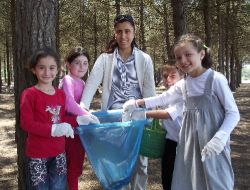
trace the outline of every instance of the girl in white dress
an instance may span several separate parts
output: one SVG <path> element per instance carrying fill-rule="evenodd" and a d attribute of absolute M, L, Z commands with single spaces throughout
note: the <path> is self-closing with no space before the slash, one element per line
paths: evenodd
<path fill-rule="evenodd" d="M 234 177 L 230 155 L 230 134 L 237 124 L 240 118 L 239 112 L 232 93 L 228 85 L 228 81 L 221 73 L 214 71 L 210 68 L 212 64 L 209 52 L 209 48 L 205 46 L 200 38 L 191 34 L 186 34 L 181 36 L 174 46 L 174 52 L 177 66 L 188 75 L 185 79 L 178 82 L 165 93 L 165 99 L 158 105 L 166 105 L 181 96 L 184 98 L 184 112 L 182 126 L 179 137 L 179 143 L 177 147 L 177 152 L 171 189 L 174 190 L 233 190 L 234 182 Z M 144 104 L 144 101 L 136 101 L 125 104 L 124 110 L 130 110 L 134 107 Z"/>

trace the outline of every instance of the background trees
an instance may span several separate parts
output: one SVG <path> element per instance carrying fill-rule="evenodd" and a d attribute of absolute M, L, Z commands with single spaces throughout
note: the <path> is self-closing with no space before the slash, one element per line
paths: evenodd
<path fill-rule="evenodd" d="M 123 13 L 133 14 L 136 22 L 136 37 L 139 47 L 151 55 L 154 63 L 156 83 L 159 83 L 160 79 L 158 70 L 171 55 L 171 47 L 176 37 L 181 34 L 188 32 L 193 33 L 203 38 L 207 46 L 211 47 L 214 61 L 213 67 L 224 74 L 228 79 L 232 90 L 234 90 L 241 84 L 241 71 L 244 64 L 250 63 L 250 56 L 249 52 L 250 44 L 250 2 L 246 0 L 181 0 L 177 1 L 169 0 L 68 0 L 45 0 L 41 1 L 23 0 L 0 0 L 0 92 L 2 81 L 9 86 L 14 82 L 15 86 L 16 126 L 16 130 L 18 146 L 19 179 L 20 189 L 23 184 L 23 146 L 25 135 L 20 131 L 19 122 L 19 99 L 21 91 L 28 86 L 33 84 L 32 76 L 27 69 L 27 61 L 29 56 L 38 48 L 46 46 L 50 46 L 59 52 L 63 58 L 68 50 L 75 46 L 80 45 L 86 48 L 89 52 L 91 56 L 91 68 L 95 60 L 112 36 L 113 20 L 116 14 Z"/>
<path fill-rule="evenodd" d="M 112 36 L 113 19 L 117 13 L 128 13 L 133 15 L 136 21 L 136 36 L 139 47 L 150 54 L 154 61 L 156 74 L 159 67 L 164 64 L 165 59 L 170 58 L 171 46 L 177 36 L 183 33 L 190 32 L 194 33 L 202 37 L 208 46 L 212 48 L 213 57 L 215 62 L 214 68 L 225 74 L 229 80 L 231 88 L 234 89 L 240 84 L 241 68 L 243 61 L 249 59 L 247 48 L 249 48 L 250 16 L 249 18 L 250 8 L 249 1 L 245 0 L 183 0 L 179 1 L 161 0 L 76 0 L 69 1 L 65 0 L 56 0 L 59 5 L 57 12 L 56 38 L 56 46 L 62 57 L 64 57 L 67 50 L 77 45 L 83 46 L 90 52 L 92 65 L 102 49 Z M 13 55 L 12 53 L 13 31 L 11 23 L 14 23 L 13 9 L 14 11 L 15 0 L 2 0 L 0 3 L 1 14 L 0 15 L 0 47 L 1 79 L 10 85 L 13 80 Z"/>

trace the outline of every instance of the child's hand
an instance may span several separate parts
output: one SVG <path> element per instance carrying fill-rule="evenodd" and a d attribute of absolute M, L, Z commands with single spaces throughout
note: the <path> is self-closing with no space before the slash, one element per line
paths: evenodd
<path fill-rule="evenodd" d="M 202 158 L 202 162 L 204 162 L 206 158 L 208 158 L 212 156 L 219 155 L 222 151 L 224 148 L 229 137 L 228 133 L 227 133 L 223 131 L 218 131 L 214 136 L 206 145 L 203 149 L 201 153 Z"/>
<path fill-rule="evenodd" d="M 86 110 L 87 111 L 89 110 L 87 109 L 83 102 L 80 102 L 80 106 L 81 108 Z"/>
<path fill-rule="evenodd" d="M 89 114 L 90 119 L 90 123 L 95 124 L 99 124 L 100 122 L 98 118 L 94 115 L 93 114 Z"/>
<path fill-rule="evenodd" d="M 76 119 L 79 126 L 80 125 L 87 125 L 91 123 L 93 124 L 97 124 L 100 123 L 99 119 L 95 116 L 91 114 L 86 114 L 88 115 L 79 116 L 78 115 Z"/>
<path fill-rule="evenodd" d="M 134 111 L 130 113 L 129 111 L 125 112 L 122 113 L 122 121 L 124 122 L 134 120 L 144 120 L 148 119 L 146 117 L 146 111 L 144 110 L 134 110 Z"/>
<path fill-rule="evenodd" d="M 123 104 L 122 108 L 123 106 L 123 112 L 128 112 L 132 113 L 138 106 L 136 102 L 136 101 L 137 100 L 131 99 L 127 101 Z"/>
<path fill-rule="evenodd" d="M 64 136 L 74 138 L 74 132 L 70 124 L 66 123 L 60 123 L 58 124 L 53 124 L 51 130 L 51 136 L 56 137 L 60 137 Z"/>
<path fill-rule="evenodd" d="M 131 114 L 131 120 L 146 120 L 146 111 L 144 110 L 134 110 Z"/>

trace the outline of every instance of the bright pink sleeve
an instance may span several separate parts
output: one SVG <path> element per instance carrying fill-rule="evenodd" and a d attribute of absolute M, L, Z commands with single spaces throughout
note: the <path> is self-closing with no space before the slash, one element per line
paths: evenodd
<path fill-rule="evenodd" d="M 62 82 L 61 86 L 64 92 L 65 92 L 66 98 L 66 107 L 65 105 L 66 112 L 71 114 L 79 116 L 80 115 L 84 115 L 89 113 L 85 110 L 86 109 L 81 108 L 79 103 L 77 101 L 78 97 L 77 99 L 75 92 L 76 89 L 79 93 L 79 90 L 82 94 L 83 89 L 83 85 L 81 85 L 81 83 L 74 82 L 74 79 L 68 76 L 67 76 L 60 82 Z"/>
<path fill-rule="evenodd" d="M 39 106 L 40 105 L 35 105 L 35 100 L 33 100 L 37 97 L 33 95 L 31 91 L 27 90 L 26 90 L 22 93 L 20 103 L 20 116 L 21 128 L 25 131 L 29 133 L 36 134 L 34 135 L 47 137 L 51 136 L 51 123 L 47 123 L 46 121 L 42 122 L 36 121 L 35 118 L 36 117 L 35 114 L 34 109 L 35 111 L 35 106 Z"/>

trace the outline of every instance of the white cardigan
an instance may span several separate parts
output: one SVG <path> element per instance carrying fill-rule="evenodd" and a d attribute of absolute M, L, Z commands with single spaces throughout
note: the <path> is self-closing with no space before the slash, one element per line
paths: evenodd
<path fill-rule="evenodd" d="M 102 53 L 97 59 L 91 72 L 87 80 L 82 96 L 81 101 L 81 105 L 88 109 L 98 87 L 102 82 L 102 101 L 101 110 L 106 112 L 109 96 L 110 96 L 112 81 L 113 74 L 114 64 L 116 64 L 117 60 L 113 53 L 110 54 L 106 53 Z M 135 63 L 136 71 L 140 88 L 143 98 L 148 97 L 155 96 L 155 87 L 153 67 L 152 60 L 150 56 L 137 48 L 133 48 L 135 49 Z"/>

